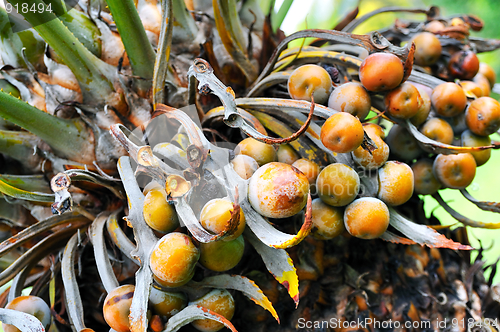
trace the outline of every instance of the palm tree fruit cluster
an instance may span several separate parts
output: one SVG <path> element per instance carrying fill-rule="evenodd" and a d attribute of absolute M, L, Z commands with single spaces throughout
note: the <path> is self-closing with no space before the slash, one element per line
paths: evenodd
<path fill-rule="evenodd" d="M 6 9 L 1 7 L 0 72 L 0 221 L 0 285 L 11 284 L 0 293 L 0 317 L 4 331 L 115 331 L 119 332 L 230 331 L 498 331 L 500 287 L 492 284 L 497 265 L 484 265 L 482 247 L 472 263 L 466 227 L 499 228 L 496 223 L 473 220 L 454 211 L 439 194 L 442 188 L 458 189 L 465 198 L 483 210 L 500 213 L 500 203 L 476 200 L 467 190 L 478 169 L 500 145 L 489 137 L 500 129 L 500 104 L 489 94 L 497 89 L 494 69 L 477 59 L 477 53 L 500 49 L 500 41 L 472 37 L 469 32 L 482 29 L 482 20 L 470 15 L 443 17 L 437 7 L 423 9 L 385 8 L 359 17 L 357 7 L 330 30 L 302 30 L 285 37 L 261 1 L 211 0 L 115 0 L 81 1 L 72 9 L 57 0 L 33 0 L 41 10 L 21 12 L 31 27 L 15 33 Z M 371 16 L 390 11 L 426 14 L 426 20 L 396 21 L 392 27 L 362 35 L 351 32 Z M 452 231 L 424 214 L 422 195 L 430 195 L 463 226 Z M 291 41 L 305 39 L 313 41 L 300 47 L 287 47 Z M 7 8 L 22 7 L 22 1 L 8 0 Z"/>

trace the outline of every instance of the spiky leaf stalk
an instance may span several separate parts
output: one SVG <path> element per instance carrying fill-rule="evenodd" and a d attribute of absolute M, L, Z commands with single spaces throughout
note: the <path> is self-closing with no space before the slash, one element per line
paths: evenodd
<path fill-rule="evenodd" d="M 153 76 L 153 71 L 155 60 L 155 54 L 152 46 L 148 39 L 133 0 L 106 0 L 112 14 L 121 37 L 129 59 L 133 74 L 145 79 L 151 79 Z"/>
<path fill-rule="evenodd" d="M 114 95 L 113 78 L 115 74 L 114 68 L 99 59 L 93 55 L 53 13 L 46 11 L 40 12 L 28 12 L 22 13 L 24 17 L 34 28 L 47 43 L 56 52 L 75 75 L 79 82 L 84 98 L 84 102 L 91 104 L 101 104 Z M 23 1 L 19 0 L 8 0 L 13 5 L 22 6 Z M 40 0 L 32 0 L 37 7 L 46 5 Z"/>
<path fill-rule="evenodd" d="M 55 117 L 36 108 L 28 104 L 23 101 L 3 92 L 0 92 L 0 116 L 20 126 L 36 135 L 43 140 L 61 157 L 66 158 L 83 163 L 91 163 L 95 160 L 92 134 L 82 121 L 76 119 L 68 120 Z"/>

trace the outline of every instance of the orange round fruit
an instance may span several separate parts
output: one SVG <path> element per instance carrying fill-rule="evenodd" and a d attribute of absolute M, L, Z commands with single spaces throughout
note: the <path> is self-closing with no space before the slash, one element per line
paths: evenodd
<path fill-rule="evenodd" d="M 407 119 L 411 118 L 417 114 L 421 106 L 422 101 L 419 93 L 416 87 L 408 82 L 403 83 L 395 89 L 387 93 L 385 97 L 385 104 L 387 112 L 392 116 L 399 119 Z"/>
<path fill-rule="evenodd" d="M 371 197 L 366 197 L 357 199 L 347 206 L 344 213 L 344 222 L 347 231 L 353 236 L 364 239 L 373 239 L 382 235 L 387 229 L 390 217 L 388 207 L 379 199 Z"/>
<path fill-rule="evenodd" d="M 313 96 L 316 103 L 325 103 L 328 99 L 332 86 L 332 81 L 328 72 L 323 68 L 317 65 L 310 64 L 301 66 L 294 70 L 288 79 L 288 91 L 292 99 L 311 101 L 311 96 Z"/>
<path fill-rule="evenodd" d="M 411 168 L 407 164 L 397 161 L 388 161 L 383 167 L 379 169 L 379 187 L 378 198 L 385 202 L 386 204 L 394 206 L 401 205 L 410 199 L 413 193 L 414 187 L 414 176 Z"/>
<path fill-rule="evenodd" d="M 49 307 L 45 301 L 39 297 L 30 295 L 27 296 L 19 296 L 14 299 L 5 306 L 5 308 L 22 312 L 35 316 L 42 324 L 47 331 L 51 322 L 51 311 Z M 6 324 L 2 324 L 3 330 L 5 332 L 21 332 L 14 325 Z"/>
<path fill-rule="evenodd" d="M 251 157 L 261 166 L 267 163 L 277 161 L 277 154 L 275 148 L 271 145 L 261 142 L 250 137 L 243 140 L 237 145 L 234 151 L 236 155 L 242 154 L 247 155 Z"/>
<path fill-rule="evenodd" d="M 425 136 L 433 140 L 446 144 L 450 144 L 453 142 L 454 136 L 453 130 L 450 124 L 442 119 L 438 118 L 431 118 L 424 124 L 420 130 Z"/>
<path fill-rule="evenodd" d="M 360 83 L 354 82 L 348 82 L 335 88 L 331 94 L 328 101 L 328 107 L 341 112 L 347 112 L 357 117 L 361 120 L 365 119 L 371 108 L 371 99 L 365 88 Z"/>
<path fill-rule="evenodd" d="M 461 138 L 461 146 L 477 147 L 482 146 L 487 146 L 491 145 L 491 140 L 489 136 L 479 136 L 474 134 L 469 130 L 467 130 L 462 133 Z M 475 160 L 478 167 L 483 165 L 490 159 L 491 153 L 491 149 L 486 149 L 484 150 L 470 152 L 473 156 Z"/>
<path fill-rule="evenodd" d="M 347 153 L 352 151 L 359 147 L 363 141 L 364 135 L 363 127 L 360 121 L 350 113 L 340 112 L 329 117 L 322 126 L 320 135 L 323 145 L 331 151 L 339 153 Z"/>
<path fill-rule="evenodd" d="M 465 118 L 467 126 L 474 134 L 481 136 L 487 136 L 495 132 L 500 129 L 500 103 L 491 97 L 481 97 L 471 102 L 467 110 L 466 111 Z"/>
<path fill-rule="evenodd" d="M 367 133 L 369 137 L 370 137 L 377 147 L 375 150 L 370 152 L 362 147 L 361 146 L 352 152 L 353 160 L 360 166 L 366 169 L 376 169 L 382 166 L 387 160 L 389 156 L 389 146 L 385 143 L 381 137 L 373 133 Z"/>
<path fill-rule="evenodd" d="M 130 331 L 130 324 L 129 319 L 130 309 L 135 289 L 135 285 L 122 285 L 111 291 L 105 298 L 103 308 L 103 315 L 106 322 L 112 329 L 118 332 L 126 332 Z"/>
<path fill-rule="evenodd" d="M 290 166 L 294 162 L 300 158 L 300 157 L 290 144 L 281 144 L 278 149 L 277 152 L 277 161 L 280 162 L 290 164 Z"/>
<path fill-rule="evenodd" d="M 415 51 L 414 58 L 415 64 L 422 66 L 428 66 L 432 65 L 437 62 L 437 61 L 441 55 L 442 49 L 441 44 L 439 40 L 433 33 L 427 32 L 422 32 L 417 34 L 413 37 L 411 41 L 415 43 Z"/>
<path fill-rule="evenodd" d="M 364 59 L 359 70 L 359 76 L 361 83 L 367 90 L 376 92 L 390 90 L 395 88 L 402 82 L 404 75 L 404 67 L 402 61 L 395 55 L 388 53 L 373 53 Z"/>
<path fill-rule="evenodd" d="M 187 296 L 183 293 L 179 292 L 169 292 L 159 289 L 155 286 L 151 288 L 149 299 L 152 306 L 154 313 L 165 317 L 168 319 L 180 311 L 187 306 L 188 300 Z"/>
<path fill-rule="evenodd" d="M 214 234 L 219 234 L 224 231 L 230 220 L 234 208 L 233 203 L 226 199 L 217 198 L 209 201 L 204 206 L 200 214 L 200 223 L 205 229 Z M 224 241 L 230 241 L 239 237 L 244 231 L 246 223 L 245 216 L 242 209 L 240 209 L 239 221 L 239 225 L 234 233 L 223 238 Z"/>
<path fill-rule="evenodd" d="M 303 209 L 307 202 L 307 198 L 309 191 L 309 182 L 306 176 L 296 168 L 288 164 L 273 162 L 260 167 L 251 178 L 248 185 L 248 199 L 253 208 L 263 216 L 273 218 L 286 218 L 295 215 Z"/>
<path fill-rule="evenodd" d="M 167 287 L 178 287 L 184 285 L 193 277 L 196 264 L 198 262 L 200 255 L 199 249 L 193 243 L 190 237 L 184 233 L 172 232 L 162 237 L 157 243 L 153 249 L 150 258 L 150 266 L 156 281 L 161 285 Z"/>
<path fill-rule="evenodd" d="M 463 189 L 472 183 L 476 172 L 476 163 L 474 157 L 469 153 L 463 153 L 459 154 L 445 155 L 442 154 L 438 155 L 434 161 L 433 168 L 433 172 L 437 179 L 446 187 L 456 189 Z"/>
<path fill-rule="evenodd" d="M 258 169 L 259 165 L 255 160 L 255 159 L 249 156 L 242 154 L 240 154 L 235 156 L 231 163 L 235 172 L 242 178 L 246 180 L 250 178 L 257 169 Z"/>
<path fill-rule="evenodd" d="M 320 173 L 316 181 L 316 187 L 318 194 L 322 201 L 329 205 L 338 207 L 347 205 L 352 202 L 358 194 L 360 189 L 360 180 L 358 174 L 350 167 L 341 163 L 336 163 L 326 166 Z"/>
<path fill-rule="evenodd" d="M 486 63 L 482 62 L 481 62 L 479 66 L 479 72 L 487 78 L 491 88 L 493 87 L 496 82 L 496 73 L 492 67 Z"/>
<path fill-rule="evenodd" d="M 450 82 L 446 82 L 439 85 L 435 87 L 432 93 L 431 98 L 432 105 L 438 114 L 445 117 L 452 117 L 461 114 L 465 109 L 467 102 L 467 98 L 463 89 L 459 85 Z"/>
<path fill-rule="evenodd" d="M 433 173 L 433 161 L 429 159 L 424 158 L 419 160 L 411 166 L 412 170 L 414 174 L 414 189 L 415 193 L 425 195 L 431 195 L 438 191 L 437 190 L 441 188 L 441 183 L 435 177 Z"/>
<path fill-rule="evenodd" d="M 343 212 L 344 212 L 342 208 L 334 207 L 324 203 L 320 198 L 317 198 L 312 201 L 312 221 L 313 225 L 312 232 L 313 236 L 317 238 L 322 240 L 326 240 L 331 239 L 337 236 L 342 234 L 345 230 L 343 218 Z"/>
<path fill-rule="evenodd" d="M 163 233 L 167 233 L 176 229 L 179 225 L 179 220 L 174 206 L 167 201 L 167 195 L 164 189 L 160 187 L 148 191 L 144 200 L 143 215 L 146 222 L 152 229 Z"/>
<path fill-rule="evenodd" d="M 235 302 L 231 294 L 226 289 L 214 289 L 202 297 L 190 303 L 206 308 L 224 317 L 229 320 L 233 317 L 235 310 Z M 224 324 L 208 319 L 198 319 L 191 323 L 197 330 L 204 332 L 215 332 L 223 328 Z"/>

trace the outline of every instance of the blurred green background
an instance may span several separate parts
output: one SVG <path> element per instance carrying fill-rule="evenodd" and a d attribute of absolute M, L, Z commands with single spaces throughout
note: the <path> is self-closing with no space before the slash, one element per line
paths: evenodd
<path fill-rule="evenodd" d="M 477 0 L 473 1 L 457 0 L 393 0 L 382 1 L 372 0 L 364 0 L 359 2 L 359 13 L 358 17 L 381 7 L 394 6 L 418 8 L 426 8 L 432 5 L 440 7 L 442 16 L 446 17 L 455 14 L 473 14 L 481 18 L 484 22 L 484 28 L 479 32 L 472 32 L 472 35 L 484 38 L 493 38 L 500 39 L 500 0 Z M 283 20 L 282 29 L 287 35 L 295 31 L 306 28 L 319 28 L 332 29 L 342 17 L 356 7 L 358 1 L 332 0 L 277 0 L 275 4 L 275 14 L 279 11 L 279 7 L 291 4 L 288 13 Z M 474 181 L 468 189 L 471 194 L 479 200 L 500 201 L 500 176 L 495 174 L 500 168 L 500 150 L 492 151 L 492 157 L 488 163 L 478 168 Z M 443 198 L 456 210 L 469 218 L 482 221 L 497 222 L 500 229 L 500 214 L 483 211 L 462 197 L 459 191 L 446 189 L 441 191 Z M 490 230 L 473 228 L 469 227 L 468 232 L 471 243 L 476 248 L 480 247 L 479 238 L 483 247 L 488 249 L 484 253 L 487 264 L 495 263 L 500 258 L 500 241 L 494 241 L 500 238 L 500 230 Z M 392 25 L 396 19 L 424 20 L 425 16 L 421 14 L 384 13 L 370 19 L 355 29 L 354 33 L 360 34 L 379 29 Z M 425 209 L 428 216 L 432 213 L 446 225 L 456 225 L 456 220 L 440 207 L 432 197 L 424 197 Z M 494 69 L 500 79 L 500 50 L 479 55 L 480 60 L 489 63 Z M 496 274 L 494 282 L 500 283 L 500 273 Z M 497 133 L 491 138 L 500 142 L 500 137 Z M 477 252 L 473 252 L 472 258 L 476 258 Z M 498 101 L 500 95 L 493 95 Z M 296 46 L 300 45 L 301 41 L 296 41 Z"/>

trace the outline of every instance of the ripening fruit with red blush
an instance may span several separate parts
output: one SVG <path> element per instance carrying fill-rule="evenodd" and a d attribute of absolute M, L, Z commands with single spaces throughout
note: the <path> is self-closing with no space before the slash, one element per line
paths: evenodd
<path fill-rule="evenodd" d="M 427 32 L 423 32 L 415 35 L 412 40 L 415 44 L 415 51 L 414 58 L 415 64 L 422 66 L 428 66 L 432 65 L 437 62 L 437 61 L 441 55 L 442 49 L 441 44 L 439 40 L 433 33 Z"/>
<path fill-rule="evenodd" d="M 371 197 L 365 197 L 357 199 L 347 206 L 344 213 L 344 221 L 346 229 L 351 235 L 362 239 L 374 239 L 379 237 L 386 231 L 389 224 L 390 215 L 387 205 L 379 199 Z"/>
<path fill-rule="evenodd" d="M 407 119 L 411 118 L 416 115 L 422 103 L 420 95 L 416 87 L 408 82 L 403 83 L 395 89 L 387 93 L 385 97 L 385 104 L 387 112 L 392 116 L 399 119 Z"/>
<path fill-rule="evenodd" d="M 455 77 L 460 79 L 469 80 L 473 78 L 478 72 L 480 67 L 479 60 L 477 56 L 473 51 L 469 50 L 465 50 L 454 53 L 450 60 L 448 66 L 451 75 Z"/>
<path fill-rule="evenodd" d="M 273 162 L 260 167 L 251 178 L 248 185 L 248 199 L 252 207 L 260 214 L 266 217 L 273 218 L 286 218 L 294 215 L 301 211 L 306 205 L 309 191 L 309 182 L 306 176 L 298 169 L 288 164 Z"/>
<path fill-rule="evenodd" d="M 184 285 L 193 277 L 196 264 L 198 262 L 200 255 L 199 249 L 193 243 L 190 237 L 182 233 L 174 232 L 165 235 L 158 241 L 152 251 L 150 258 L 150 267 L 153 273 L 155 280 L 161 285 L 167 287 L 178 287 Z"/>
<path fill-rule="evenodd" d="M 425 136 L 433 140 L 446 144 L 450 144 L 453 142 L 454 136 L 453 130 L 450 124 L 444 120 L 439 118 L 431 118 L 424 124 L 420 130 Z"/>
<path fill-rule="evenodd" d="M 474 134 L 481 136 L 487 136 L 495 132 L 500 129 L 500 103 L 491 97 L 481 97 L 471 102 L 466 111 L 466 118 L 465 118 L 467 126 Z"/>
<path fill-rule="evenodd" d="M 358 117 L 361 120 L 365 119 L 371 108 L 371 99 L 368 93 L 362 85 L 362 84 L 355 82 L 348 82 L 335 88 L 331 94 L 328 101 L 328 107 L 341 112 L 346 112 Z"/>
<path fill-rule="evenodd" d="M 360 121 L 350 113 L 340 112 L 329 117 L 325 122 L 321 128 L 321 132 L 320 134 L 321 140 L 325 147 L 334 152 L 341 153 L 347 153 L 352 151 L 359 147 L 363 141 L 364 135 L 363 127 Z"/>
<path fill-rule="evenodd" d="M 49 307 L 45 301 L 39 297 L 30 295 L 28 296 L 19 296 L 15 298 L 5 306 L 5 308 L 22 312 L 35 316 L 42 324 L 47 331 L 51 322 L 51 312 Z M 2 323 L 3 331 L 6 332 L 21 332 L 14 325 L 6 324 Z"/>
<path fill-rule="evenodd" d="M 424 158 L 419 160 L 411 166 L 412 170 L 414 174 L 414 189 L 415 193 L 425 195 L 431 195 L 437 192 L 441 187 L 441 182 L 435 178 L 433 171 L 433 161 L 429 159 Z"/>
<path fill-rule="evenodd" d="M 378 198 L 385 202 L 387 204 L 393 206 L 401 205 L 410 199 L 413 193 L 414 187 L 414 175 L 411 168 L 407 164 L 397 161 L 388 161 L 383 167 L 379 169 L 378 177 L 379 181 L 379 185 Z"/>
<path fill-rule="evenodd" d="M 226 289 L 214 289 L 202 297 L 190 303 L 190 305 L 194 304 L 208 309 L 224 317 L 228 320 L 231 320 L 235 311 L 235 302 L 231 294 Z M 197 330 L 204 332 L 214 332 L 218 331 L 224 327 L 224 324 L 208 319 L 198 319 L 191 323 Z"/>
<path fill-rule="evenodd" d="M 439 154 L 434 161 L 433 168 L 434 176 L 446 187 L 454 189 L 463 189 L 471 184 L 475 176 L 477 166 L 474 157 L 469 153 L 462 153 L 458 154 L 446 155 Z"/>
<path fill-rule="evenodd" d="M 402 82 L 404 75 L 404 67 L 402 61 L 395 55 L 388 53 L 373 53 L 364 59 L 359 70 L 359 77 L 362 85 L 369 91 L 377 92 L 390 90 L 395 88 Z"/>
<path fill-rule="evenodd" d="M 432 93 L 431 98 L 432 105 L 438 114 L 445 117 L 452 117 L 461 114 L 465 109 L 467 102 L 467 98 L 463 89 L 458 85 L 454 83 L 450 82 L 446 82 L 439 85 L 435 87 Z"/>
<path fill-rule="evenodd" d="M 130 309 L 135 289 L 135 285 L 122 285 L 111 291 L 105 298 L 103 308 L 103 315 L 106 322 L 112 329 L 118 332 L 130 332 L 130 324 L 129 319 Z"/>
<path fill-rule="evenodd" d="M 308 65 L 304 65 L 299 67 L 293 71 L 288 80 L 288 91 L 292 99 L 311 101 L 311 96 L 315 97 L 313 102 L 323 104 L 328 100 L 332 86 L 332 81 L 328 72 L 323 68 L 317 65 L 310 64 Z"/>

